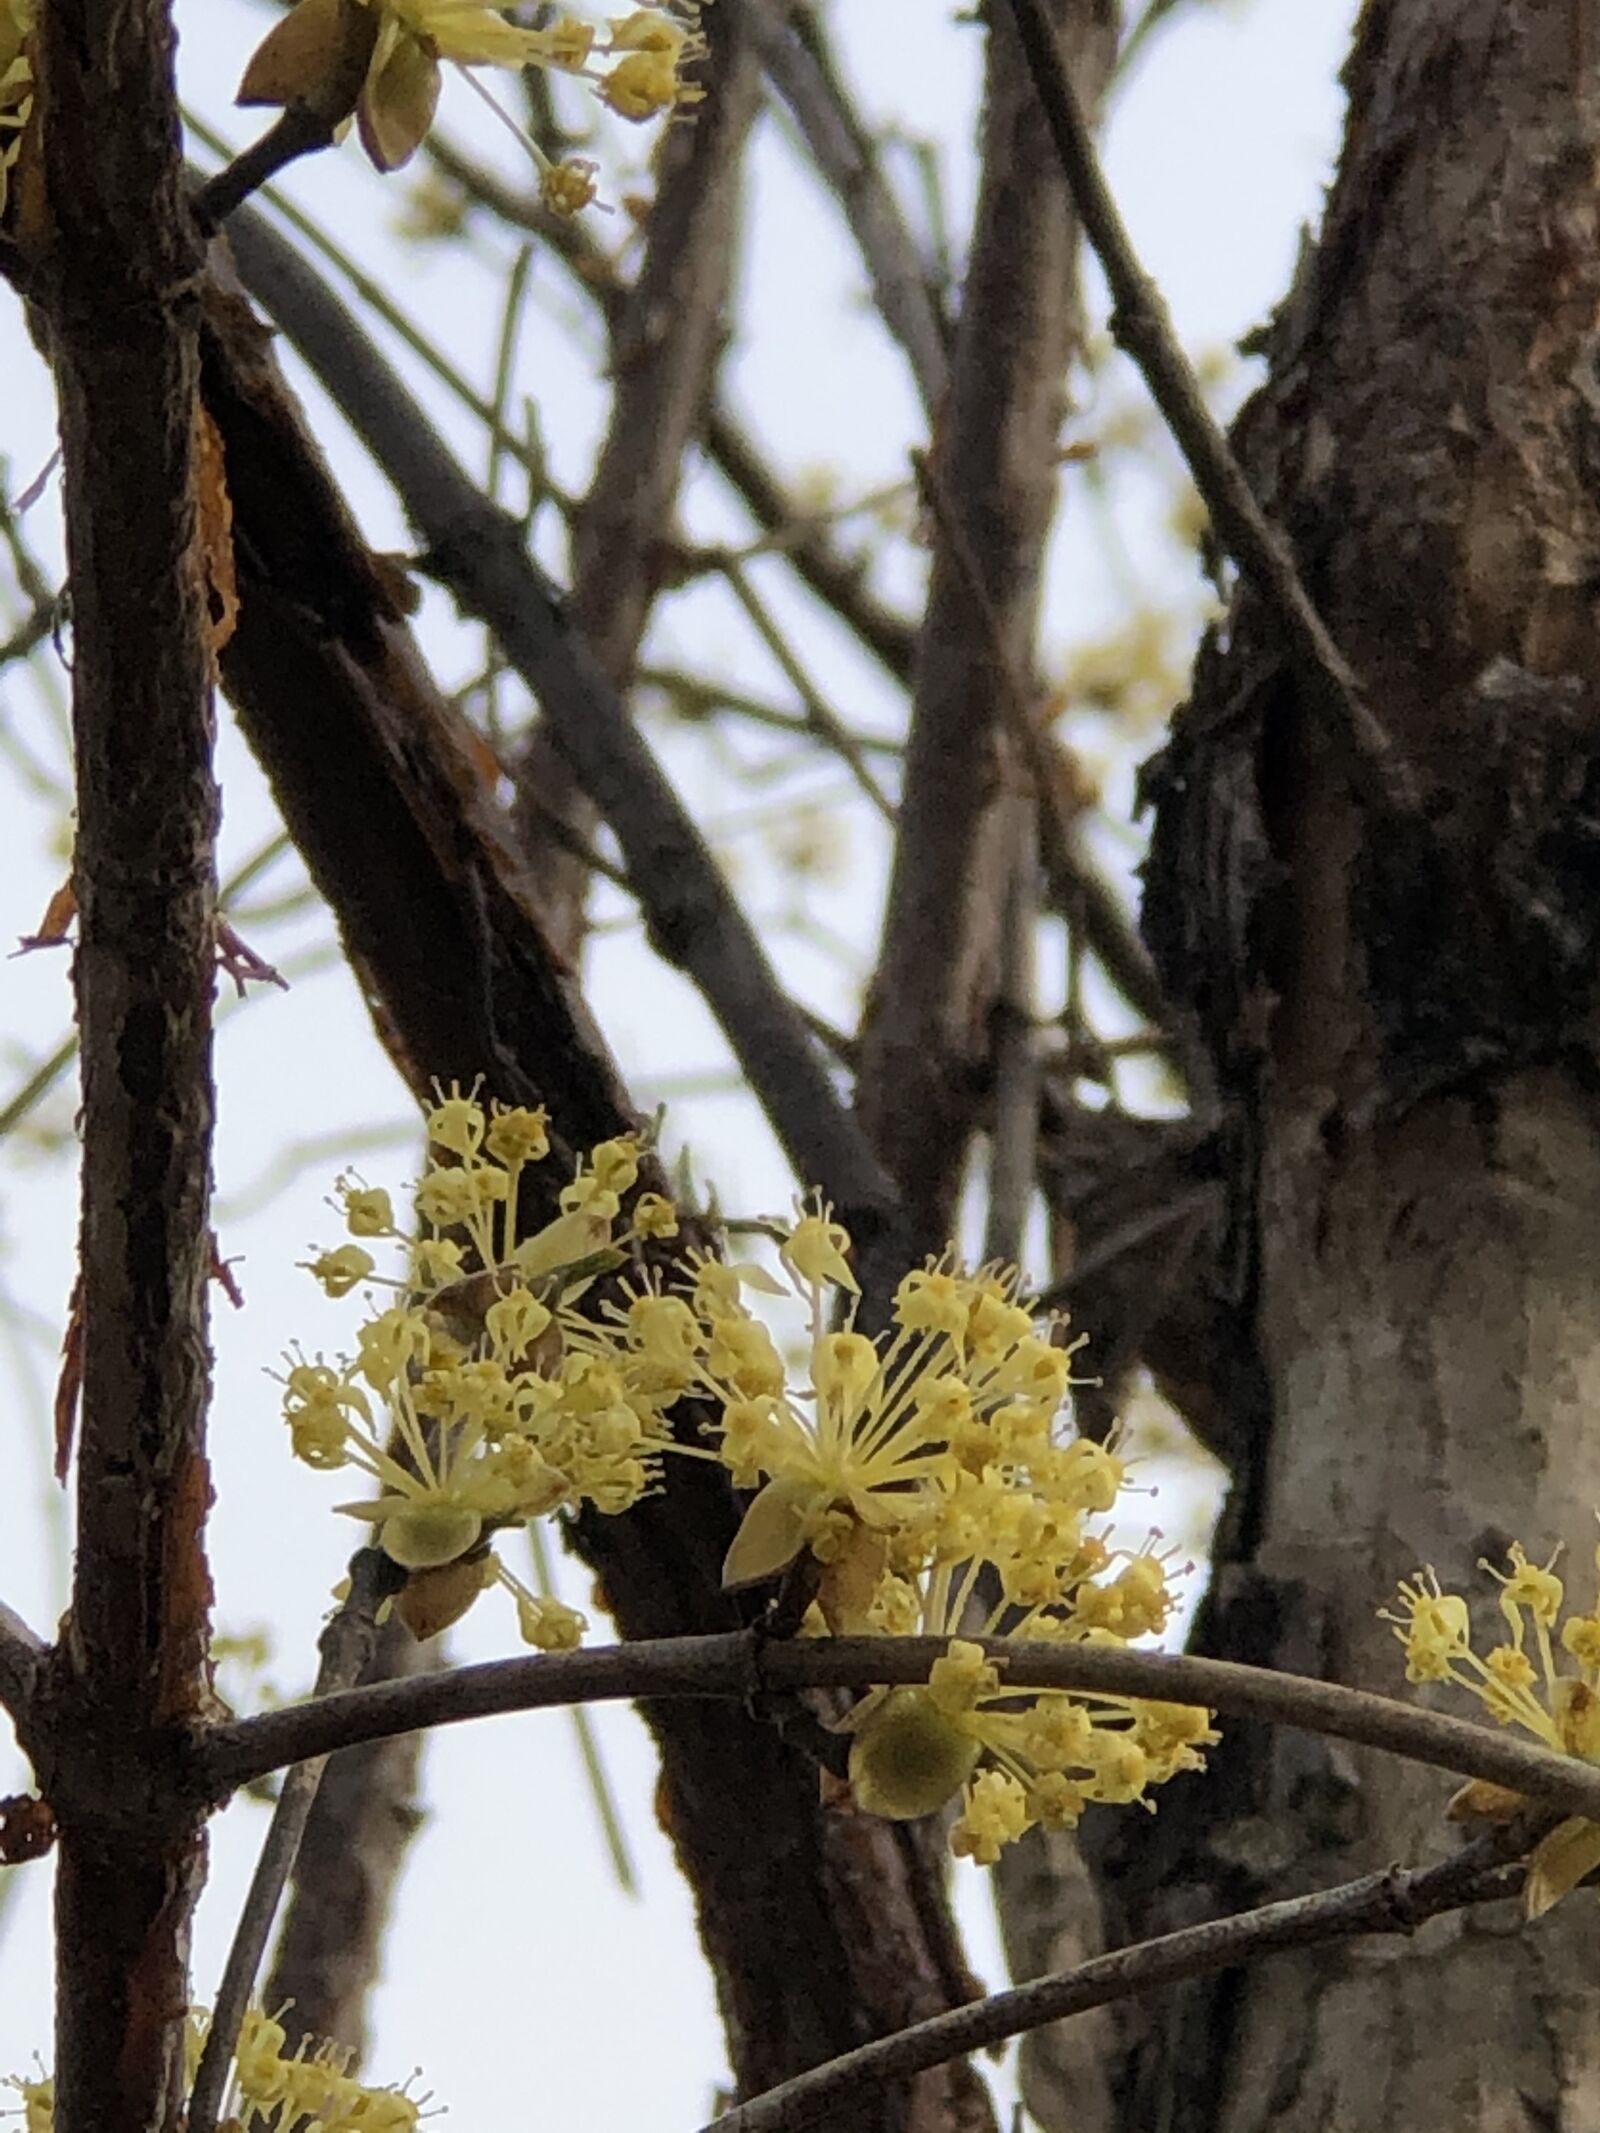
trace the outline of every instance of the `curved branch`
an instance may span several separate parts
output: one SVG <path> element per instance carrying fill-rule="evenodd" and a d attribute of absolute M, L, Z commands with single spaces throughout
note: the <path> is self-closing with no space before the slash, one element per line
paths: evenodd
<path fill-rule="evenodd" d="M 579 1702 L 693 1697 L 751 1699 L 804 1689 L 921 1683 L 949 1645 L 939 1637 L 848 1637 L 780 1642 L 753 1630 L 503 1660 L 348 1691 L 209 1730 L 197 1747 L 197 1775 L 208 1794 L 218 1794 L 293 1762 L 417 1728 Z M 1563 1811 L 1600 1819 L 1600 1769 L 1495 1730 L 1365 1691 L 1233 1662 L 1113 1646 L 1045 1644 L 977 1639 L 1003 1667 L 1006 1685 L 1016 1689 L 1061 1689 L 1197 1705 L 1323 1734 L 1506 1787 Z"/>
<path fill-rule="evenodd" d="M 796 2133 L 848 2095 L 924 2071 L 1068 2017 L 1147 1991 L 1298 1947 L 1369 1933 L 1409 1933 L 1441 1912 L 1514 1894 L 1522 1878 L 1521 1866 L 1505 1862 L 1501 1843 L 1493 1839 L 1442 1865 L 1424 1870 L 1377 1872 L 1325 1891 L 1302 1895 L 1181 1930 L 1099 1956 L 1062 1973 L 996 1994 L 858 2048 L 718 2116 L 702 2133 Z"/>

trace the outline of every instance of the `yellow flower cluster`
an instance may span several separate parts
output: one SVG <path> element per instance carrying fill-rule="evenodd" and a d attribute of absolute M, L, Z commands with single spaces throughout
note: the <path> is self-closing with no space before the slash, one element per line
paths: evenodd
<path fill-rule="evenodd" d="M 1090 1523 L 1114 1509 L 1125 1478 L 1114 1449 L 1059 1434 L 1073 1351 L 1039 1329 L 1012 1273 L 992 1268 L 971 1276 L 944 1262 L 907 1273 L 896 1294 L 891 1325 L 876 1342 L 855 1329 L 849 1235 L 821 1209 L 803 1214 L 780 1246 L 780 1260 L 809 1318 L 806 1372 L 798 1385 L 744 1293 L 782 1290 L 762 1269 L 692 1258 L 682 1296 L 649 1292 L 608 1308 L 590 1339 L 648 1367 L 647 1383 L 712 1404 L 716 1455 L 754 1496 L 725 1562 L 725 1582 L 735 1586 L 772 1579 L 808 1553 L 820 1569 L 809 1631 L 946 1635 L 957 1639 L 929 1686 L 872 1692 L 850 1715 L 852 1795 L 864 1810 L 902 1818 L 927 1814 L 965 1790 L 954 1848 L 986 1862 L 1031 1824 L 1071 1825 L 1089 1801 L 1142 1801 L 1150 1787 L 1201 1763 L 1209 1713 L 1112 1697 L 1006 1690 L 979 1646 L 959 1641 L 962 1632 L 1061 1641 L 1127 1642 L 1162 1629 L 1173 1604 L 1166 1561 L 1152 1549 L 1114 1550 Z"/>
<path fill-rule="evenodd" d="M 319 1469 L 356 1468 L 377 1483 L 377 1495 L 338 1508 L 375 1526 L 378 1546 L 411 1576 L 396 1606 L 419 1636 L 448 1627 L 489 1584 L 512 1591 L 526 1640 L 545 1650 L 576 1645 L 585 1623 L 573 1610 L 526 1590 L 487 1545 L 493 1532 L 586 1503 L 609 1513 L 628 1509 L 651 1486 L 666 1431 L 663 1415 L 674 1394 L 645 1357 L 606 1353 L 572 1307 L 594 1276 L 621 1263 L 625 1243 L 674 1233 L 672 1205 L 656 1194 L 635 1194 L 640 1148 L 633 1137 L 601 1143 L 560 1196 L 560 1214 L 530 1236 L 519 1233 L 518 1202 L 522 1172 L 548 1154 L 544 1112 L 484 1106 L 453 1092 L 427 1114 L 431 1161 L 415 1191 L 417 1235 L 400 1230 L 387 1194 L 345 1178 L 338 1196 L 351 1241 L 307 1263 L 330 1296 L 370 1283 L 370 1312 L 357 1331 L 355 1356 L 336 1363 L 293 1357 L 284 1376 L 284 1411 L 296 1457 Z M 403 1276 L 384 1281 L 368 1243 L 402 1245 L 408 1256 Z"/>
<path fill-rule="evenodd" d="M 366 71 L 355 113 L 362 143 L 376 168 L 389 172 L 408 162 L 432 125 L 440 88 L 440 64 L 541 67 L 587 79 L 606 106 L 631 121 L 644 122 L 700 100 L 704 92 L 683 73 L 706 52 L 695 0 L 666 0 L 665 6 L 637 8 L 604 27 L 568 14 L 544 29 L 523 28 L 477 0 L 299 0 L 291 13 L 275 26 L 253 56 L 238 93 L 240 104 L 283 105 L 308 98 L 352 62 Z M 524 134 L 540 170 L 544 203 L 555 213 L 575 213 L 595 198 L 594 165 L 581 157 L 554 163 Z"/>
<path fill-rule="evenodd" d="M 304 2041 L 289 2053 L 284 2025 L 258 2010 L 246 2012 L 235 2054 L 233 2083 L 227 2106 L 227 2123 L 242 2133 L 290 2133 L 290 2129 L 315 2129 L 315 2133 L 412 2133 L 422 2114 L 421 2102 L 399 2089 L 370 2087 L 348 2074 L 352 2052 L 331 2042 L 308 2048 Z M 21 2099 L 25 2133 L 54 2133 L 54 2084 L 49 2079 L 9 2081 Z M 186 2040 L 188 2079 L 193 2080 L 206 2032 L 205 2017 L 191 2014 Z"/>
<path fill-rule="evenodd" d="M 1591 1611 L 1563 1614 L 1566 1588 L 1550 1563 L 1530 1564 L 1520 1544 L 1512 1544 L 1505 1572 L 1480 1564 L 1500 1585 L 1499 1606 L 1508 1629 L 1505 1639 L 1481 1656 L 1473 1649 L 1469 1608 L 1462 1596 L 1442 1589 L 1431 1567 L 1399 1585 L 1400 1611 L 1380 1610 L 1405 1649 L 1408 1682 L 1444 1681 L 1468 1690 L 1500 1724 L 1518 1724 L 1548 1748 L 1600 1763 L 1600 1599 Z M 1581 1817 L 1562 1822 L 1533 1852 L 1523 1893 L 1528 1916 L 1539 1916 L 1600 1864 L 1600 1825 Z M 1496 1815 L 1524 1803 L 1490 1788 L 1471 1784 L 1458 1795 L 1454 1810 L 1463 1816 Z M 1557 1664 L 1556 1645 L 1572 1665 Z"/>
<path fill-rule="evenodd" d="M 8 197 L 9 173 L 20 152 L 23 130 L 31 113 L 33 100 L 33 74 L 25 46 L 36 20 L 37 0 L 0 0 L 0 215 L 4 214 Z"/>

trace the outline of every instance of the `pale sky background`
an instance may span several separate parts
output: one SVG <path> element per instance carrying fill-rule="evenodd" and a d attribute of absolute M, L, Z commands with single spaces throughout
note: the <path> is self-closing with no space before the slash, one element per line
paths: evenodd
<path fill-rule="evenodd" d="M 425 1758 L 426 1820 L 397 1902 L 370 2063 L 373 2079 L 401 2079 L 416 2065 L 456 2129 L 552 2124 L 687 2133 L 708 2115 L 726 2064 L 685 1893 L 652 1816 L 653 1756 L 632 1713 L 606 1708 L 595 1717 L 641 1877 L 637 1900 L 615 1887 L 563 1716 L 545 1713 L 441 1733 Z M 335 1349 L 350 1340 L 356 1310 L 323 1300 L 294 1263 L 338 1232 L 322 1198 L 346 1162 L 397 1188 L 413 1171 L 407 1103 L 337 965 L 225 1013 L 219 1032 L 218 1212 L 224 1253 L 239 1257 L 246 1310 L 217 1307 L 213 1549 L 219 1630 L 271 1629 L 273 1684 L 292 1695 L 308 1682 L 315 1633 L 355 1535 L 330 1509 L 345 1490 L 289 1461 L 271 1370 L 289 1341 Z M 1193 349 L 1228 344 L 1257 322 L 1286 284 L 1301 222 L 1316 215 L 1341 123 L 1337 84 L 1356 0 L 1259 0 L 1189 9 L 1151 45 L 1110 124 L 1108 170 L 1135 237 Z M 841 495 L 901 479 L 921 429 L 903 371 L 862 305 L 863 278 L 835 213 L 768 125 L 755 154 L 731 394 L 790 472 L 832 468 Z M 69 1155 L 75 1086 L 66 1080 L 42 1110 L 54 1149 L 34 1131 L 0 1145 L 0 1355 L 3 1596 L 46 1631 L 63 1605 L 66 1507 L 48 1477 L 47 1416 L 76 1219 Z M 826 764 L 780 783 L 788 819 L 838 845 L 831 872 L 804 884 L 805 926 L 736 766 L 783 778 L 788 756 L 740 731 L 718 745 L 679 734 L 668 747 L 797 992 L 828 1016 L 853 1019 L 882 891 L 883 853 L 869 821 Z M 781 1210 L 793 1189 L 750 1102 L 715 1082 L 726 1053 L 694 995 L 646 956 L 624 899 L 604 897 L 591 997 L 643 1104 L 669 1094 L 668 1146 L 688 1144 L 730 1213 Z M 406 181 L 378 182 L 352 145 L 297 172 L 290 189 L 487 392 L 509 249 L 477 228 L 464 251 L 403 249 L 391 235 Z M 938 143 L 953 229 L 968 218 L 980 38 L 945 0 L 834 0 L 833 25 L 865 114 Z M 61 873 L 59 671 L 49 668 L 0 674 L 0 743 L 6 751 L 0 942 L 33 930 Z M 1053 661 L 1117 625 L 1130 597 L 1194 607 L 1195 585 L 1156 538 L 1161 486 L 1137 477 L 1125 486 L 1124 565 L 1073 492 L 1052 565 L 1044 642 Z M 592 374 L 600 337 L 538 258 L 518 370 L 560 479 L 581 486 L 604 403 Z M 48 1865 L 19 1870 L 0 1918 L 0 2074 L 49 2056 Z M 271 11 L 248 0 L 178 0 L 182 93 L 211 123 L 241 142 L 252 130 L 229 98 Z M 69 1029 L 68 958 L 58 951 L 0 963 L 0 1112 Z M 703 590 L 662 607 L 650 656 L 711 667 L 782 703 L 783 682 L 724 596 Z M 53 442 L 49 395 L 14 301 L 0 295 L 0 448 L 15 497 L 45 464 Z M 214 1875 L 198 1920 L 195 1996 L 208 2000 L 266 1815 L 243 1801 L 213 1825 Z M 888 732 L 895 709 L 866 666 L 765 575 L 761 583 L 850 720 Z M 401 550 L 408 536 L 390 494 L 309 384 L 307 405 L 375 545 Z M 223 715 L 224 869 L 256 850 L 275 826 L 259 776 Z M 482 644 L 430 593 L 420 626 L 442 677 L 457 683 L 474 670 Z M 251 943 L 280 962 L 329 937 L 323 912 L 275 921 L 247 902 L 239 922 Z M 447 83 L 443 122 L 452 136 L 514 171 L 515 150 L 460 84 Z M 961 1866 L 955 1879 L 978 1973 L 1003 1982 L 983 1874 Z M 515 1624 L 490 1596 L 454 1637 L 462 1660 L 516 1650 Z M 685 509 L 696 534 L 738 539 L 747 531 L 709 480 L 698 481 Z M 426 394 L 471 465 L 482 467 L 483 440 L 428 380 Z M 55 567 L 54 489 L 30 513 L 30 535 Z M 269 1190 L 280 1151 L 310 1140 L 323 1151 Z M 266 903 L 302 878 L 287 858 L 253 892 Z M 892 582 L 915 584 L 915 554 L 902 546 L 889 561 Z M 0 1791 L 26 1781 L 8 1741 L 0 1755 Z M 1125 869 L 1138 857 L 1133 837 L 1112 833 L 1108 848 Z M 1189 1511 L 1169 1503 L 1150 1515 L 1180 1530 Z M 1126 760 L 1112 763 L 1111 792 L 1126 794 Z M 1132 404 L 1136 388 L 1118 377 L 1107 397 Z M 1104 739 L 1088 720 L 1076 731 L 1093 753 Z M 567 1565 L 568 1594 L 583 1604 L 583 1576 Z"/>

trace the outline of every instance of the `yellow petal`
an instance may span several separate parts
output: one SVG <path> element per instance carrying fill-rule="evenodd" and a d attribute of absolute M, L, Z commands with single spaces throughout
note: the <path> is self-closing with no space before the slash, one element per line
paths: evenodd
<path fill-rule="evenodd" d="M 1543 1915 L 1600 1864 L 1600 1824 L 1582 1817 L 1562 1822 L 1533 1850 L 1523 1896 L 1525 1916 L 1531 1920 Z"/>
<path fill-rule="evenodd" d="M 1487 1822 L 1493 1824 L 1506 1824 L 1529 1807 L 1527 1796 L 1490 1781 L 1474 1778 L 1465 1784 L 1450 1798 L 1446 1811 L 1447 1819 L 1456 1822 Z"/>
<path fill-rule="evenodd" d="M 767 1483 L 750 1504 L 725 1558 L 722 1577 L 723 1587 L 729 1590 L 774 1579 L 800 1555 L 812 1520 L 828 1504 L 828 1492 L 816 1482 L 787 1475 Z"/>
<path fill-rule="evenodd" d="M 482 1536 L 483 1520 L 479 1514 L 451 1503 L 423 1503 L 387 1517 L 378 1532 L 378 1544 L 392 1561 L 409 1570 L 438 1569 L 450 1564 L 473 1549 Z"/>

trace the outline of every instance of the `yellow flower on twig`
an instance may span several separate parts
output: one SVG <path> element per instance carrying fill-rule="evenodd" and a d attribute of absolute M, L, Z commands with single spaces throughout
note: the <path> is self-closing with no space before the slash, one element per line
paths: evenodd
<path fill-rule="evenodd" d="M 1481 1564 L 1500 1585 L 1499 1604 L 1508 1636 L 1481 1657 L 1472 1647 L 1469 1607 L 1461 1596 L 1443 1591 L 1431 1567 L 1399 1586 L 1400 1611 L 1381 1610 L 1406 1651 L 1408 1682 L 1447 1681 L 1474 1694 L 1499 1724 L 1517 1724 L 1550 1749 L 1600 1763 L 1600 1607 L 1561 1618 L 1566 1593 L 1551 1559 L 1543 1567 L 1529 1562 L 1520 1543 L 1511 1544 L 1506 1571 Z M 1524 1889 L 1524 1908 L 1529 1918 L 1540 1916 L 1600 1864 L 1600 1824 L 1581 1817 L 1565 1820 L 1533 1850 Z M 1468 1817 L 1490 1803 L 1491 1794 L 1470 1785 L 1457 1795 L 1452 1811 Z M 1495 1787 L 1494 1814 L 1502 1816 L 1507 1796 Z M 1573 1665 L 1564 1667 L 1557 1659 L 1557 1646 Z"/>

